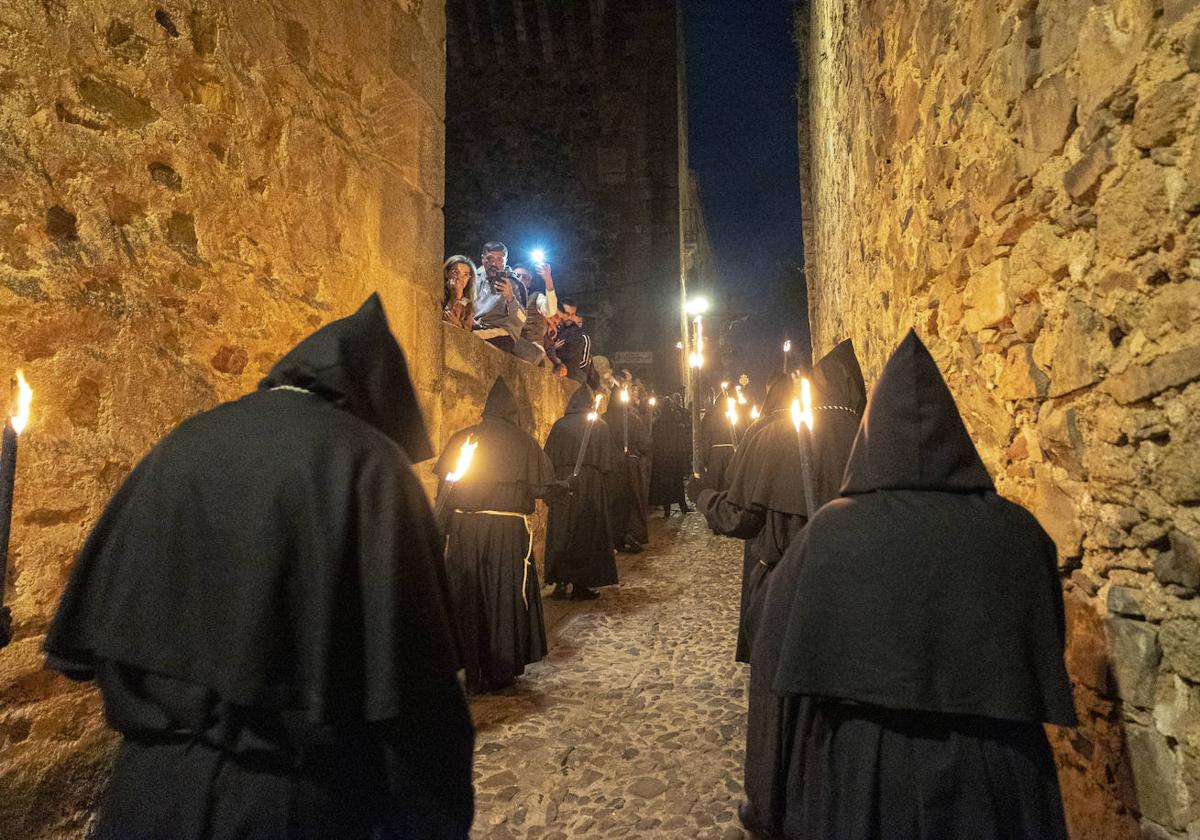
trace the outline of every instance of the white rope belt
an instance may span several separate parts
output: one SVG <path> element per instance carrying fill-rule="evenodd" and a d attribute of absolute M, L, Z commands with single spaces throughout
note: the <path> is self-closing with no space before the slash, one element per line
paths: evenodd
<path fill-rule="evenodd" d="M 710 448 L 732 447 L 735 445 L 730 443 L 724 444 L 712 444 Z"/>
<path fill-rule="evenodd" d="M 531 562 L 533 543 L 533 535 L 530 528 L 527 514 L 508 511 L 484 510 L 467 510 L 455 509 L 455 513 L 467 515 L 481 515 L 516 518 L 521 519 L 524 524 L 528 539 L 527 551 L 523 560 L 522 600 L 527 611 L 529 607 L 527 589 L 528 576 Z"/>

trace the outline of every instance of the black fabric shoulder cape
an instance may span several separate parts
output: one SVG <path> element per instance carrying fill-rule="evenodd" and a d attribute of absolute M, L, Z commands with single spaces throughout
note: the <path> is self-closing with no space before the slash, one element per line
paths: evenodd
<path fill-rule="evenodd" d="M 790 378 L 781 378 L 772 381 L 764 406 L 767 411 L 748 432 L 737 452 L 726 497 L 729 502 L 743 509 L 756 508 L 810 518 L 815 511 L 808 511 L 805 499 L 798 436 L 789 412 L 793 386 Z M 848 341 L 841 344 L 814 367 L 812 380 L 814 407 L 812 459 L 815 493 L 818 505 L 836 496 L 859 422 L 859 416 L 852 407 L 865 401 L 865 392 L 853 388 L 854 374 L 862 381 L 861 372 Z"/>
<path fill-rule="evenodd" d="M 794 594 L 772 593 L 765 622 L 773 628 L 784 628 L 774 687 L 778 692 L 842 699 L 896 709 L 983 716 L 1002 720 L 1075 724 L 1071 691 L 1062 659 L 1064 636 L 1062 600 L 1053 544 L 1028 511 L 997 496 L 931 355 L 911 331 L 888 362 L 870 401 L 847 468 L 841 497 L 821 509 L 783 559 L 800 567 Z"/>
<path fill-rule="evenodd" d="M 454 487 L 455 506 L 470 510 L 488 509 L 495 505 L 514 512 L 529 513 L 534 510 L 534 497 L 541 495 L 554 480 L 553 468 L 535 439 L 519 425 L 519 411 L 514 395 L 502 379 L 498 377 L 489 393 L 480 423 L 458 432 L 451 437 L 434 467 L 435 474 L 441 479 L 455 469 L 461 448 L 469 437 L 474 437 L 478 443 L 468 472 Z"/>
<path fill-rule="evenodd" d="M 82 549 L 46 641 L 48 665 L 78 677 L 91 677 L 101 663 L 112 662 L 206 687 L 231 704 L 273 710 L 295 710 L 313 724 L 389 720 L 405 713 L 415 695 L 453 685 L 459 659 L 450 627 L 438 538 L 426 499 L 409 463 L 429 456 L 429 444 L 402 353 L 389 329 L 379 299 L 373 295 L 356 314 L 325 326 L 284 357 L 254 393 L 184 421 L 142 460 L 109 504 Z"/>

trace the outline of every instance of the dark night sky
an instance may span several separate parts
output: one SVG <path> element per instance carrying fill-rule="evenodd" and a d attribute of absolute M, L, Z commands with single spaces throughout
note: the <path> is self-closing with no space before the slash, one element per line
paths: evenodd
<path fill-rule="evenodd" d="M 768 354 L 780 359 L 779 345 L 786 334 L 796 340 L 807 333 L 797 294 L 784 295 L 777 284 L 783 266 L 800 263 L 802 252 L 795 96 L 797 57 L 792 38 L 793 3 L 789 0 L 685 0 L 690 164 L 697 173 L 709 231 L 717 255 L 722 285 L 735 298 L 734 305 L 757 313 L 733 332 L 738 365 L 744 365 L 757 384 L 764 380 L 750 369 L 753 359 Z"/>

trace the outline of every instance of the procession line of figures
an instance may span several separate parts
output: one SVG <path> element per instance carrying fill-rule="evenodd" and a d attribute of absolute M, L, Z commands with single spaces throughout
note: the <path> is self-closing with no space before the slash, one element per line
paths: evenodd
<path fill-rule="evenodd" d="M 453 437 L 435 468 L 442 479 L 468 435 L 479 445 L 470 480 L 442 483 L 440 528 L 410 465 L 433 456 L 403 356 L 374 295 L 357 313 L 320 329 L 283 357 L 253 393 L 186 420 L 150 451 L 111 500 L 80 553 L 46 641 L 47 667 L 99 683 L 107 722 L 124 737 L 92 834 L 105 840 L 466 838 L 473 818 L 472 726 L 458 670 L 478 689 L 504 684 L 545 651 L 540 594 L 526 519 L 539 495 L 549 499 L 546 580 L 583 590 L 616 582 L 607 481 L 617 454 L 610 435 L 589 430 L 590 391 L 580 387 L 542 449 L 519 425 L 516 401 L 502 384 L 492 390 L 481 423 Z M 747 540 L 737 657 L 751 666 L 743 822 L 756 836 L 798 838 L 1065 838 L 1061 802 L 1043 723 L 1074 724 L 1071 693 L 1062 664 L 1063 618 L 1052 544 L 1028 513 L 997 496 L 931 356 L 911 332 L 885 367 L 869 403 L 851 346 L 842 344 L 811 371 L 817 393 L 811 471 L 805 472 L 787 412 L 791 381 L 773 381 L 764 415 L 743 435 L 722 479 L 699 499 L 712 529 Z M 817 492 L 811 506 L 800 488 L 811 479 Z"/>

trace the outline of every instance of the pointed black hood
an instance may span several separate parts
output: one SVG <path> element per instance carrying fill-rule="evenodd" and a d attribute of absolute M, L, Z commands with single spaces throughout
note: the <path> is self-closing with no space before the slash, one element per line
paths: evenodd
<path fill-rule="evenodd" d="M 593 410 L 593 394 L 590 388 L 582 385 L 571 395 L 564 412 L 564 416 L 573 414 L 584 413 Z"/>
<path fill-rule="evenodd" d="M 503 420 L 519 426 L 519 410 L 513 393 L 501 377 L 497 377 L 486 401 L 482 416 L 486 418 Z"/>
<path fill-rule="evenodd" d="M 280 360 L 259 384 L 260 389 L 288 386 L 301 388 L 319 395 L 375 427 L 399 444 L 412 462 L 424 461 L 433 454 L 403 352 L 390 330 L 378 294 L 372 294 L 354 314 L 327 324 L 303 340 Z"/>
<path fill-rule="evenodd" d="M 929 352 L 914 331 L 910 330 L 888 361 L 871 396 L 847 466 L 841 494 L 845 496 L 880 490 L 912 489 L 969 492 L 994 490 L 994 486 L 964 426 L 952 396 Z"/>
<path fill-rule="evenodd" d="M 793 395 L 794 386 L 791 377 L 782 373 L 776 373 L 769 381 L 765 398 L 761 411 L 761 415 L 766 415 L 772 412 L 789 408 Z"/>
<path fill-rule="evenodd" d="M 851 341 L 847 339 L 839 343 L 815 365 L 812 372 L 813 386 L 816 393 L 815 398 L 822 404 L 849 408 L 861 418 L 867 403 L 867 396 L 864 378 Z"/>

